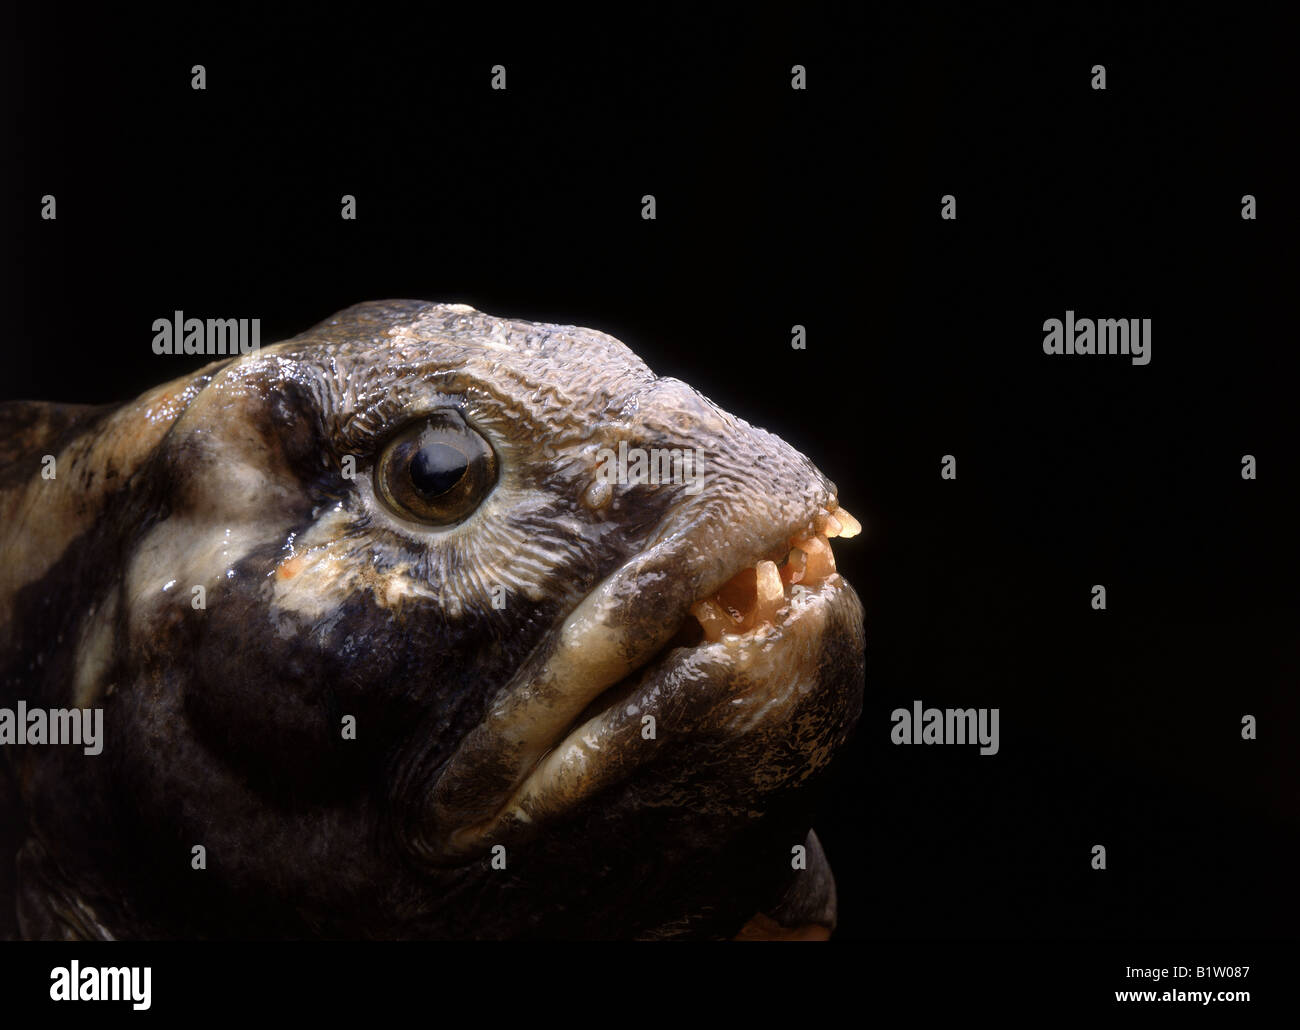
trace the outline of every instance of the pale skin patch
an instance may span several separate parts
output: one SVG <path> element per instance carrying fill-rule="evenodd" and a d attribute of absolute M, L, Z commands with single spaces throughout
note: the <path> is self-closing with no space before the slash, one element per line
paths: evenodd
<path fill-rule="evenodd" d="M 251 365 L 228 368 L 185 412 L 174 428 L 194 449 L 184 454 L 178 512 L 151 529 L 139 545 L 127 569 L 126 596 L 131 612 L 132 633 L 142 632 L 141 619 L 160 604 L 187 604 L 194 586 L 203 586 L 212 604 L 214 588 L 235 574 L 235 568 L 256 550 L 280 544 L 284 538 L 276 516 L 291 508 L 298 496 L 281 463 L 277 449 L 254 433 L 214 436 L 208 426 L 244 418 L 244 381 Z"/>
<path fill-rule="evenodd" d="M 475 341 L 477 346 L 500 352 L 515 353 L 517 349 L 510 341 L 510 326 L 501 322 L 496 322 L 488 333 L 481 336 Z M 404 324 L 391 328 L 388 335 L 396 340 L 405 338 L 422 343 L 427 339 L 420 324 Z M 439 305 L 442 310 L 468 315 L 481 314 L 469 305 L 460 304 Z"/>
<path fill-rule="evenodd" d="M 207 519 L 175 516 L 154 527 L 144 539 L 131 560 L 126 577 L 126 595 L 131 614 L 132 633 L 148 631 L 141 619 L 156 606 L 167 603 L 188 605 L 191 587 L 201 585 L 210 592 L 249 553 L 278 539 L 277 533 L 255 523 L 214 525 Z"/>
<path fill-rule="evenodd" d="M 75 706 L 82 708 L 90 707 L 99 699 L 105 687 L 105 677 L 111 664 L 116 640 L 116 619 L 118 608 L 118 593 L 115 591 L 89 615 L 84 623 L 76 657 L 73 695 Z"/>
<path fill-rule="evenodd" d="M 0 495 L 0 524 L 23 526 L 23 547 L 8 549 L 0 566 L 0 625 L 8 625 L 12 618 L 12 599 L 21 588 L 44 577 L 62 557 L 71 542 L 92 528 L 107 494 L 121 487 L 144 459 L 148 458 L 169 429 L 203 387 L 202 378 L 212 367 L 161 385 L 116 412 L 93 430 L 75 439 L 56 456 L 56 479 L 41 479 L 38 453 L 32 455 L 32 478 L 23 485 Z M 100 473 L 88 487 L 82 485 L 82 469 L 91 467 Z"/>
<path fill-rule="evenodd" d="M 461 608 L 456 598 L 444 599 L 434 590 L 411 575 L 409 562 L 401 562 L 380 571 L 369 558 L 370 538 L 350 535 L 354 517 L 344 509 L 336 508 L 326 513 L 293 543 L 291 552 L 277 563 L 274 570 L 272 604 L 279 612 L 291 612 L 308 620 L 317 620 L 336 609 L 340 599 L 367 589 L 378 604 L 394 610 L 404 602 L 416 599 L 444 603 L 454 616 Z"/>
<path fill-rule="evenodd" d="M 360 591 L 369 591 L 377 603 L 389 609 L 397 609 L 405 602 L 418 599 L 441 604 L 455 616 L 461 608 L 455 598 L 446 599 L 409 574 L 409 564 L 405 563 L 380 572 L 358 559 L 355 544 L 339 541 L 282 560 L 275 568 L 272 601 L 275 611 L 291 612 L 309 621 L 318 620 L 337 608 L 341 599 Z"/>
<path fill-rule="evenodd" d="M 508 337 L 503 331 L 483 336 L 476 342 L 480 346 L 496 351 L 512 353 L 516 350 L 509 342 Z M 400 325 L 392 328 L 388 334 L 392 339 L 409 340 L 414 343 L 423 343 L 426 338 L 418 326 Z M 476 314 L 475 309 L 466 305 L 445 305 L 449 310 L 465 314 Z"/>

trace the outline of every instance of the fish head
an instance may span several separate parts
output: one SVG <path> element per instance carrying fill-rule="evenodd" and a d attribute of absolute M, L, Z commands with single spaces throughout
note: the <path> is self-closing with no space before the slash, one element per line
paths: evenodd
<path fill-rule="evenodd" d="M 801 804 L 801 789 L 845 741 L 861 710 L 864 641 L 862 605 L 835 568 L 829 540 L 858 531 L 828 479 L 784 441 L 725 412 L 682 381 L 657 376 L 621 342 L 591 329 L 499 319 L 464 306 L 395 301 L 354 306 L 293 339 L 214 365 L 111 413 L 61 451 L 63 487 L 28 483 L 21 511 L 61 526 L 67 546 L 11 592 L 9 655 L 54 649 L 54 623 L 73 645 L 35 677 L 32 699 L 104 709 L 104 755 L 51 748 L 21 761 L 36 866 L 57 867 L 67 888 L 111 936 L 315 935 L 383 937 L 732 936 L 752 914 L 804 896 L 802 918 L 834 923 L 834 888 Z M 56 597 L 61 616 L 32 607 L 35 596 Z"/>

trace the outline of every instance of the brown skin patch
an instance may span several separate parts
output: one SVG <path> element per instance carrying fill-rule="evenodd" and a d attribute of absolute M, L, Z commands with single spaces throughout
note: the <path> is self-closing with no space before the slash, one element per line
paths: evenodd
<path fill-rule="evenodd" d="M 735 937 L 735 941 L 829 941 L 832 931 L 827 927 L 817 924 L 808 924 L 792 927 L 784 927 L 766 915 L 760 912 L 755 915 L 740 931 Z"/>

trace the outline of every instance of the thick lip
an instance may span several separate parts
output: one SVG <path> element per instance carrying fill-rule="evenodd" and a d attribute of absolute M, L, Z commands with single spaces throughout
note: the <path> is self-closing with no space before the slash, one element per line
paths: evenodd
<path fill-rule="evenodd" d="M 755 627 L 689 646 L 674 646 L 675 639 L 701 601 L 713 598 L 741 573 L 787 550 L 794 540 L 856 533 L 857 525 L 829 494 L 802 518 L 778 525 L 721 562 L 700 551 L 689 528 L 669 535 L 607 577 L 576 606 L 547 643 L 530 657 L 478 726 L 464 740 L 433 787 L 433 818 L 417 837 L 417 849 L 431 862 L 464 861 L 506 836 L 530 828 L 625 775 L 654 750 L 653 746 L 624 747 L 640 735 L 643 715 L 661 713 L 670 697 L 691 689 L 693 704 L 732 702 L 728 714 L 741 721 L 779 716 L 784 692 L 810 689 L 799 677 L 835 609 L 859 605 L 847 583 L 832 571 L 813 587 L 791 584 L 778 611 Z M 750 688 L 723 698 L 699 698 L 701 684 L 731 681 L 739 669 Z M 855 528 L 837 534 L 834 518 L 837 514 Z"/>
<path fill-rule="evenodd" d="M 693 710 L 711 709 L 710 727 L 732 733 L 746 732 L 766 721 L 779 720 L 794 696 L 813 686 L 799 678 L 800 665 L 830 621 L 833 608 L 854 603 L 846 581 L 834 573 L 812 589 L 796 587 L 791 601 L 771 624 L 695 646 L 670 647 L 599 696 L 568 733 L 539 760 L 497 815 L 487 822 L 453 832 L 452 847 L 470 849 L 482 842 L 559 814 L 621 779 L 649 759 L 668 732 L 678 737 L 675 727 L 664 725 L 664 714 L 691 694 L 688 703 Z M 659 724 L 656 736 L 647 740 L 640 732 L 645 715 L 654 716 Z M 712 684 L 732 684 L 735 677 L 742 682 L 737 689 L 709 689 Z"/>

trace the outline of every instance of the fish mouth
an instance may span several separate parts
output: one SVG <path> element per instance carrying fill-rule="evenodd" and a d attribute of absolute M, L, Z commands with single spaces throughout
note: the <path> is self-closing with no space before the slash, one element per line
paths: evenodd
<path fill-rule="evenodd" d="M 759 735 L 798 719 L 803 723 L 794 752 L 745 788 L 758 795 L 802 780 L 826 763 L 860 710 L 863 611 L 854 591 L 836 571 L 830 539 L 857 536 L 862 526 L 830 496 L 805 518 L 755 535 L 748 549 L 709 564 L 707 553 L 688 558 L 692 533 L 675 534 L 623 566 L 583 599 L 544 648 L 536 652 L 458 749 L 432 789 L 433 817 L 413 836 L 417 852 L 435 864 L 464 862 L 497 843 L 525 838 L 602 790 L 630 778 L 663 748 L 705 738 L 720 740 Z M 847 659 L 833 662 L 836 675 L 827 676 L 828 638 Z M 834 690 L 844 698 L 817 698 Z"/>

